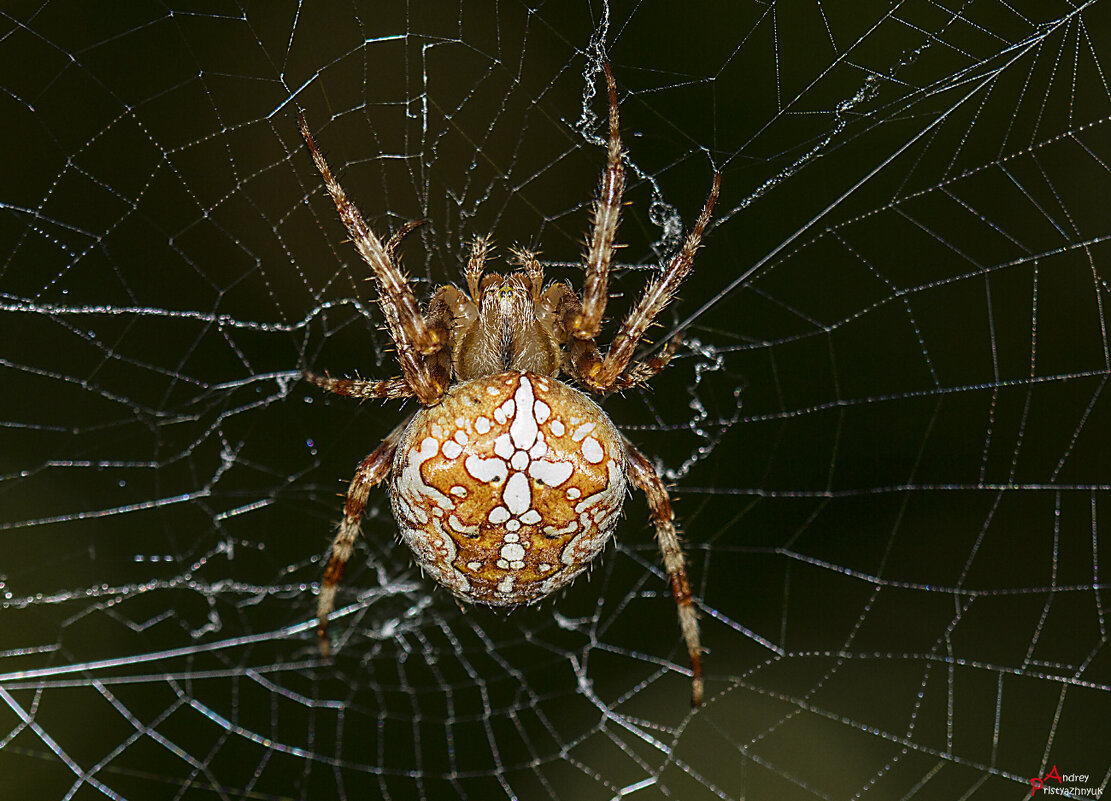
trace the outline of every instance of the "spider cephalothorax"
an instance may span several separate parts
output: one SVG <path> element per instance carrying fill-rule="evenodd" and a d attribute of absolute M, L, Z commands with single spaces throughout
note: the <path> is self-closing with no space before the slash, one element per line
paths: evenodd
<path fill-rule="evenodd" d="M 461 599 L 496 607 L 531 603 L 570 583 L 605 545 L 616 528 L 629 482 L 646 492 L 692 667 L 692 703 L 701 703 L 702 686 L 698 624 L 668 495 L 652 464 L 619 432 L 597 402 L 558 380 L 563 373 L 598 395 L 643 383 L 662 370 L 671 358 L 672 347 L 644 362 L 632 361 L 633 351 L 649 325 L 667 305 L 690 270 L 718 194 L 720 179 L 715 175 L 709 197 L 683 247 L 627 315 L 604 357 L 595 343 L 608 299 L 608 279 L 624 184 L 616 86 L 608 64 L 603 64 L 609 96 L 609 147 L 586 257 L 586 276 L 582 299 L 565 283 L 544 284 L 543 270 L 532 252 L 515 251 L 515 261 L 522 269 L 505 276 L 484 272 L 489 249 L 484 238 L 475 241 L 465 270 L 466 290 L 447 284 L 436 291 L 424 315 L 392 254 L 414 223 L 405 226 L 385 245 L 371 231 L 330 170 L 301 115 L 300 130 L 358 252 L 375 276 L 389 333 L 397 348 L 402 377 L 379 381 L 337 379 L 306 372 L 308 380 L 337 394 L 359 398 L 416 398 L 422 408 L 400 425 L 360 464 L 348 490 L 344 516 L 320 585 L 317 632 L 322 653 L 330 652 L 327 627 L 338 584 L 356 538 L 370 488 L 386 479 L 401 535 L 423 570 Z"/>

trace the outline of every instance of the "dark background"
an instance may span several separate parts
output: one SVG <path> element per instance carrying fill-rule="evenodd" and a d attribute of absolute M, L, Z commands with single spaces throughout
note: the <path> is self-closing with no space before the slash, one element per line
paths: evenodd
<path fill-rule="evenodd" d="M 1020 798 L 1053 766 L 1097 789 L 1110 781 L 1105 545 L 1109 496 L 1107 278 L 1111 165 L 1109 3 L 708 3 L 688 12 L 668 3 L 457 3 L 90 4 L 68 1 L 6 5 L 0 16 L 0 690 L 0 791 L 37 798 Z M 382 234 L 416 217 L 431 221 L 405 242 L 404 260 L 420 293 L 459 278 L 467 240 L 479 233 L 541 250 L 550 276 L 574 280 L 603 154 L 601 96 L 584 99 L 596 42 L 603 41 L 617 77 L 630 180 L 612 317 L 617 317 L 670 248 L 701 207 L 715 168 L 724 174 L 719 214 L 681 297 L 654 336 L 684 327 L 687 346 L 651 389 L 606 401 L 613 419 L 669 474 L 702 612 L 708 703 L 691 714 L 687 663 L 642 497 L 631 498 L 617 544 L 564 596 L 508 614 L 461 608 L 413 569 L 379 491 L 340 595 L 336 664 L 321 663 L 308 630 L 320 568 L 353 467 L 404 415 L 398 406 L 327 399 L 298 380 L 300 367 L 376 377 L 396 374 L 370 288 L 299 139 L 293 115 L 302 108 L 347 189 Z"/>

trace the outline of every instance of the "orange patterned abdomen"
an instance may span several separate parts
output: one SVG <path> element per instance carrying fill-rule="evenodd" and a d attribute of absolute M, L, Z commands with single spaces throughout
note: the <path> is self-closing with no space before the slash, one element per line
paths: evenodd
<path fill-rule="evenodd" d="M 533 602 L 564 586 L 587 567 L 613 534 L 626 493 L 625 454 L 622 438 L 593 400 L 555 380 L 529 373 L 512 372 L 476 379 L 453 388 L 437 406 L 420 410 L 411 421 L 396 452 L 391 481 L 391 498 L 402 536 L 423 569 L 464 601 L 500 606 Z"/>

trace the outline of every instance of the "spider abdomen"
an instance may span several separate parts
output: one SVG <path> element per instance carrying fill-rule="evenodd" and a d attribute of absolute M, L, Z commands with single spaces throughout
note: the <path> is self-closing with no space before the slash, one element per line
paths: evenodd
<path fill-rule="evenodd" d="M 568 584 L 589 565 L 615 531 L 626 493 L 624 440 L 600 407 L 587 397 L 555 379 L 526 372 L 508 372 L 476 379 L 453 387 L 437 405 L 418 411 L 404 432 L 393 461 L 389 494 L 402 536 L 422 568 L 461 599 L 487 605 L 508 606 L 533 602 Z"/>

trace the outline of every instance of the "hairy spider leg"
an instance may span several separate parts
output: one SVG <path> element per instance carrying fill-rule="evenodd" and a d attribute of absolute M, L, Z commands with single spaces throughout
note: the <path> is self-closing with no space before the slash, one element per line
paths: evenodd
<path fill-rule="evenodd" d="M 576 339 L 593 341 L 599 333 L 608 298 L 608 279 L 615 238 L 620 216 L 625 177 L 622 156 L 616 84 L 608 62 L 602 62 L 607 83 L 609 103 L 609 134 L 606 166 L 600 182 L 599 194 L 593 208 L 592 232 L 587 257 L 581 310 L 572 324 L 572 333 Z"/>
<path fill-rule="evenodd" d="M 338 379 L 305 370 L 302 374 L 304 378 L 315 385 L 335 394 L 362 400 L 374 398 L 383 399 L 404 399 L 413 397 L 413 392 L 409 384 L 404 379 L 396 378 L 382 380 Z"/>
<path fill-rule="evenodd" d="M 407 235 L 417 228 L 429 222 L 427 218 L 412 220 L 404 224 L 389 240 L 384 247 L 384 251 L 392 263 L 394 261 L 396 250 Z"/>
<path fill-rule="evenodd" d="M 674 522 L 674 515 L 666 488 L 649 460 L 626 439 L 627 465 L 627 475 L 630 481 L 645 493 L 655 527 L 657 540 L 673 597 L 677 605 L 681 630 L 689 655 L 692 674 L 692 707 L 699 707 L 703 697 L 703 686 L 699 624 L 690 589 L 684 557 Z"/>
<path fill-rule="evenodd" d="M 298 112 L 298 123 L 303 137 L 340 217 L 362 259 L 370 268 L 378 283 L 380 300 L 390 333 L 397 350 L 402 373 L 423 405 L 434 405 L 448 388 L 423 357 L 439 352 L 447 342 L 441 331 L 426 325 L 406 276 L 392 259 L 386 248 L 365 222 L 357 208 L 349 199 L 317 146 L 303 114 Z"/>
<path fill-rule="evenodd" d="M 637 304 L 626 316 L 604 359 L 600 356 L 595 341 L 600 329 L 608 298 L 608 281 L 624 187 L 624 173 L 616 85 L 609 62 L 603 62 L 609 101 L 609 133 L 607 163 L 600 182 L 599 196 L 594 206 L 592 228 L 581 307 L 569 321 L 570 334 L 578 341 L 572 345 L 569 361 L 577 377 L 596 392 L 619 391 L 648 380 L 667 365 L 677 343 L 673 342 L 664 353 L 643 364 L 637 363 L 625 374 L 637 345 L 647 329 L 672 299 L 691 270 L 695 254 L 711 217 L 720 189 L 720 173 L 715 173 L 710 193 L 700 215 L 679 253 L 672 258 L 663 274 L 648 284 Z"/>
<path fill-rule="evenodd" d="M 360 463 L 350 484 L 346 497 L 343 520 L 331 546 L 329 558 L 321 580 L 317 609 L 317 631 L 319 648 L 322 656 L 329 656 L 331 649 L 328 633 L 329 616 L 334 609 L 337 586 L 341 579 L 347 562 L 352 554 L 354 543 L 359 534 L 361 521 L 370 489 L 380 483 L 389 475 L 395 453 L 405 427 L 408 423 L 408 419 L 390 433 L 375 450 Z"/>
<path fill-rule="evenodd" d="M 634 361 L 620 374 L 616 377 L 610 387 L 612 391 L 622 391 L 648 382 L 667 367 L 682 341 L 682 334 L 673 337 L 659 353 L 643 361 Z"/>
<path fill-rule="evenodd" d="M 711 217 L 720 189 L 720 173 L 715 173 L 710 193 L 696 222 L 679 253 L 672 258 L 663 274 L 648 284 L 636 306 L 629 311 L 608 350 L 600 369 L 591 372 L 590 381 L 601 392 L 612 390 L 628 365 L 639 341 L 647 329 L 674 297 L 679 288 L 691 271 L 695 255 L 700 246 L 702 237 Z"/>

